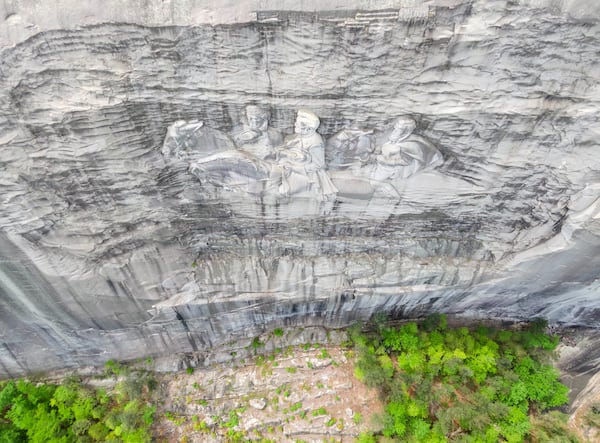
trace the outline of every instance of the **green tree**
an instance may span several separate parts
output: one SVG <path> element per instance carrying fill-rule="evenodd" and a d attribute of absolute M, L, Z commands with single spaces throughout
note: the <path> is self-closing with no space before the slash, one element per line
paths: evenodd
<path fill-rule="evenodd" d="M 545 335 L 545 322 L 537 321 L 522 330 L 498 331 L 484 326 L 448 328 L 445 316 L 432 316 L 421 325 L 409 323 L 397 328 L 379 322 L 376 332 L 362 333 L 354 329 L 353 338 L 357 352 L 355 371 L 357 376 L 369 386 L 378 388 L 386 403 L 382 424 L 382 436 L 400 441 L 429 443 L 446 441 L 485 442 L 523 442 L 533 431 L 531 414 L 535 417 L 548 409 L 564 404 L 567 400 L 567 388 L 558 382 L 558 372 L 549 364 L 556 341 L 555 337 Z M 535 431 L 540 435 L 549 435 L 545 429 Z"/>
<path fill-rule="evenodd" d="M 0 385 L 0 442 L 12 443 L 27 442 L 41 443 L 102 442 L 112 441 L 130 443 L 150 442 L 150 428 L 155 410 L 142 395 L 140 391 L 118 390 L 110 396 L 101 390 L 96 390 L 83 386 L 78 380 L 68 379 L 60 386 L 52 384 L 34 383 L 25 380 L 11 381 Z M 145 377 L 134 374 L 138 380 Z"/>

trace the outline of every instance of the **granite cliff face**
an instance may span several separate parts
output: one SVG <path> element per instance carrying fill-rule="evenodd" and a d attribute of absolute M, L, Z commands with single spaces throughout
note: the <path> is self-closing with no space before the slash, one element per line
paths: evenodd
<path fill-rule="evenodd" d="M 102 23 L 43 30 L 17 43 L 7 38 L 0 57 L 0 306 L 0 377 L 47 369 L 102 363 L 110 358 L 125 359 L 199 350 L 279 324 L 341 326 L 385 309 L 399 316 L 419 316 L 436 310 L 477 318 L 524 319 L 541 316 L 565 325 L 597 325 L 600 247 L 599 69 L 600 25 L 598 17 L 582 15 L 572 2 L 563 9 L 534 2 L 440 1 L 379 10 L 287 11 L 257 10 L 251 22 L 148 27 L 141 24 Z M 374 159 L 398 116 L 410 116 L 416 123 L 415 133 L 439 149 L 443 162 L 392 182 L 394 192 L 373 185 L 373 180 L 352 181 L 355 175 L 325 166 L 326 173 L 352 189 L 325 202 L 307 195 L 273 200 L 213 183 L 191 174 L 188 163 L 165 158 L 163 146 L 168 127 L 180 120 L 203 122 L 203 129 L 229 135 L 242 120 L 248 103 L 270 109 L 272 128 L 291 135 L 297 108 L 311 109 L 322 119 L 318 132 L 327 140 L 346 127 L 373 130 Z"/>

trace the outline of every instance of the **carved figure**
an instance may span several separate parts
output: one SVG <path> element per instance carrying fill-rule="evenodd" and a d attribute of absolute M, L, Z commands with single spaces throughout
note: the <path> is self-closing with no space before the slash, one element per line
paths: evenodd
<path fill-rule="evenodd" d="M 317 196 L 322 200 L 327 200 L 336 194 L 337 190 L 326 171 L 325 164 L 324 142 L 321 136 L 316 131 L 320 124 L 318 116 L 310 111 L 304 110 L 298 110 L 294 130 L 295 134 L 287 138 L 277 154 L 277 162 L 281 170 L 281 184 L 278 191 L 283 195 L 289 195 L 307 192 Z"/>
<path fill-rule="evenodd" d="M 205 126 L 203 122 L 198 120 L 193 120 L 189 121 L 179 120 L 169 126 L 163 145 L 162 152 L 163 156 L 168 160 L 177 159 L 187 161 L 192 161 L 196 159 L 216 152 L 220 152 L 235 149 L 235 146 L 230 138 L 222 132 Z"/>
<path fill-rule="evenodd" d="M 371 171 L 370 176 L 371 180 L 381 181 L 407 178 L 425 168 L 433 168 L 443 163 L 443 158 L 439 150 L 430 142 L 424 138 L 413 133 L 416 127 L 415 121 L 408 117 L 401 117 L 396 120 L 393 130 L 388 139 L 381 147 L 381 154 L 377 156 L 375 168 Z"/>
<path fill-rule="evenodd" d="M 208 182 L 217 187 L 257 195 L 263 194 L 266 188 L 270 185 L 272 176 L 274 175 L 272 162 L 261 160 L 241 150 L 230 150 L 225 152 L 221 152 L 200 158 L 196 161 L 191 163 L 189 167 L 189 172 L 197 177 L 200 182 L 204 183 Z"/>
<path fill-rule="evenodd" d="M 323 139 L 316 131 L 320 123 L 319 118 L 311 111 L 299 110 L 295 125 L 295 134 L 287 138 L 283 145 L 279 146 L 273 155 L 268 154 L 261 158 L 243 149 L 217 153 L 203 157 L 191 162 L 189 170 L 201 181 L 207 181 L 217 186 L 238 190 L 256 195 L 263 195 L 267 194 L 284 197 L 301 194 L 313 196 L 320 200 L 328 200 L 336 194 L 337 190 L 325 169 L 324 146 Z"/>
<path fill-rule="evenodd" d="M 375 147 L 375 143 L 372 130 L 364 130 L 356 128 L 342 130 L 333 136 L 327 141 L 326 150 L 326 159 L 329 170 L 342 170 L 347 169 L 358 170 L 367 164 L 371 159 L 373 155 Z"/>
<path fill-rule="evenodd" d="M 258 106 L 252 105 L 246 106 L 246 122 L 238 129 L 233 132 L 233 140 L 240 149 L 260 159 L 264 159 L 273 153 L 274 147 L 281 145 L 283 140 L 281 133 L 274 129 L 269 127 L 269 114 L 267 110 Z"/>
<path fill-rule="evenodd" d="M 376 156 L 373 131 L 353 128 L 343 130 L 330 139 L 327 145 L 327 158 L 331 175 L 326 162 L 324 140 L 317 131 L 320 121 L 317 115 L 307 110 L 298 110 L 293 133 L 282 144 L 279 132 L 269 127 L 269 113 L 259 106 L 251 105 L 246 108 L 246 122 L 231 134 L 237 145 L 224 133 L 207 127 L 200 121 L 178 121 L 169 127 L 162 151 L 166 159 L 177 160 L 203 183 L 210 183 L 216 187 L 252 195 L 273 197 L 306 196 L 321 201 L 332 200 L 335 195 L 355 199 L 369 199 L 376 195 L 397 199 L 401 198 L 400 188 L 404 180 L 426 168 L 432 169 L 444 162 L 439 150 L 428 140 L 414 133 L 416 122 L 407 116 L 398 118 L 391 133 Z"/>

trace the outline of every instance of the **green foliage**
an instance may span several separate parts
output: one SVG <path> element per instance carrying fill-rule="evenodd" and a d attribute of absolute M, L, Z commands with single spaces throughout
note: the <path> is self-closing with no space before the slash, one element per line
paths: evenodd
<path fill-rule="evenodd" d="M 108 360 L 105 364 L 105 368 L 108 374 L 111 375 L 118 375 L 123 371 L 123 367 L 117 362 L 116 361 L 111 359 L 112 360 Z"/>
<path fill-rule="evenodd" d="M 313 416 L 326 415 L 328 414 L 327 410 L 323 407 L 319 407 L 319 408 L 313 411 L 312 414 Z"/>
<path fill-rule="evenodd" d="M 388 326 L 379 315 L 374 318 L 375 332 L 363 334 L 357 326 L 348 331 L 358 355 L 355 367 L 355 376 L 369 386 L 378 388 L 386 403 L 379 437 L 410 442 L 449 442 L 453 441 L 494 442 L 522 442 L 535 435 L 557 435 L 556 426 L 534 426 L 531 417 L 567 402 L 567 388 L 558 382 L 558 372 L 548 363 L 558 342 L 556 337 L 546 335 L 546 322 L 538 319 L 522 330 L 498 331 L 482 326 L 471 328 L 449 328 L 445 315 L 429 316 L 421 325 L 408 323 L 396 328 Z M 365 434 L 358 441 L 376 441 L 377 435 Z"/>
<path fill-rule="evenodd" d="M 278 337 L 282 337 L 284 334 L 284 332 L 282 328 L 275 328 L 273 331 L 274 336 Z"/>
<path fill-rule="evenodd" d="M 239 418 L 238 414 L 236 410 L 231 410 L 229 413 L 229 419 L 224 424 L 225 427 L 229 428 L 233 428 L 239 425 Z"/>
<path fill-rule="evenodd" d="M 375 436 L 371 433 L 364 432 L 359 435 L 359 436 L 357 440 L 357 443 L 376 443 L 377 441 Z"/>
<path fill-rule="evenodd" d="M 150 426 L 153 421 L 155 407 L 148 404 L 142 393 L 143 387 L 137 387 L 137 383 L 144 383 L 145 377 L 135 374 L 117 385 L 116 391 L 110 395 L 101 390 L 95 390 L 85 386 L 75 379 L 67 379 L 61 385 L 47 384 L 38 384 L 23 380 L 13 381 L 0 385 L 0 442 L 14 443 L 23 442 L 58 443 L 106 441 L 130 443 L 142 443 L 150 441 Z M 112 372 L 121 371 L 120 365 L 111 362 L 106 368 Z"/>
<path fill-rule="evenodd" d="M 290 412 L 294 412 L 302 408 L 302 402 L 296 402 L 290 406 Z"/>
<path fill-rule="evenodd" d="M 445 315 L 436 313 L 429 316 L 423 321 L 421 325 L 424 330 L 428 332 L 439 331 L 445 331 L 447 327 L 447 319 Z"/>

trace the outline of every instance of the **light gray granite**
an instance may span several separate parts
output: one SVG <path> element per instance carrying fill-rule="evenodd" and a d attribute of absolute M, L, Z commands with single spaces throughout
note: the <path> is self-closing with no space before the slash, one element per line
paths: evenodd
<path fill-rule="evenodd" d="M 390 2 L 377 11 L 370 1 L 346 10 L 333 1 L 327 11 L 306 0 L 293 12 L 266 2 L 230 2 L 184 2 L 170 13 L 156 2 L 98 9 L 85 2 L 63 13 L 18 0 L 6 2 L 0 40 L 0 376 L 147 356 L 196 351 L 283 324 L 341 326 L 383 310 L 410 317 L 441 311 L 473 318 L 526 319 L 541 315 L 556 324 L 595 327 L 599 319 L 600 220 L 599 18 L 586 1 L 466 1 Z"/>

